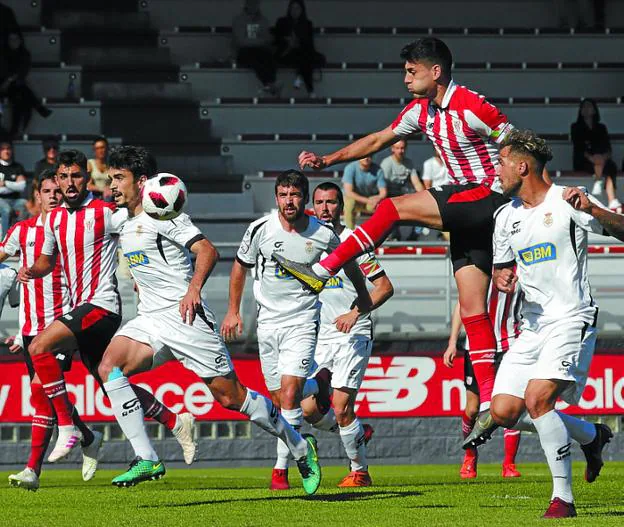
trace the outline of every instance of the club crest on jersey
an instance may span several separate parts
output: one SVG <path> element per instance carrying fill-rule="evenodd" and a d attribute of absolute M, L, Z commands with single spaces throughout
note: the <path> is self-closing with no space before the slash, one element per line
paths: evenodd
<path fill-rule="evenodd" d="M 92 219 L 85 221 L 85 229 L 88 231 L 92 231 L 94 226 L 94 220 Z"/>
<path fill-rule="evenodd" d="M 312 254 L 314 249 L 313 244 L 313 242 L 308 240 L 305 245 L 305 250 L 308 254 Z"/>
<path fill-rule="evenodd" d="M 463 135 L 463 125 L 460 119 L 453 119 L 453 128 L 455 132 L 456 135 Z"/>
<path fill-rule="evenodd" d="M 129 268 L 132 268 L 143 265 L 148 265 L 150 262 L 148 257 L 143 250 L 133 251 L 134 252 L 125 253 L 124 256 L 126 257 Z"/>
<path fill-rule="evenodd" d="M 293 280 L 294 278 L 293 276 L 287 273 L 278 265 L 277 265 L 275 269 L 275 276 L 277 279 L 284 280 Z"/>
<path fill-rule="evenodd" d="M 324 289 L 336 289 L 343 288 L 343 279 L 337 276 L 333 276 L 329 278 L 324 287 Z"/>
<path fill-rule="evenodd" d="M 553 225 L 554 221 L 552 215 L 552 213 L 548 212 L 547 214 L 546 212 L 543 220 L 543 224 L 545 227 L 549 227 Z"/>
<path fill-rule="evenodd" d="M 143 233 L 143 227 L 140 223 L 136 228 L 135 233 L 136 236 L 141 236 Z"/>
<path fill-rule="evenodd" d="M 523 249 L 518 252 L 520 258 L 525 265 L 532 265 L 546 261 L 555 260 L 557 256 L 556 253 L 556 248 L 554 244 L 547 242 L 546 243 L 542 243 Z"/>

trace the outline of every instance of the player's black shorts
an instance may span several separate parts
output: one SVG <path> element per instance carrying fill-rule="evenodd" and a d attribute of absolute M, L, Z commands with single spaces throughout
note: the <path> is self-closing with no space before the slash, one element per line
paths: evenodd
<path fill-rule="evenodd" d="M 82 361 L 89 372 L 102 385 L 97 369 L 106 348 L 121 324 L 121 316 L 93 304 L 85 303 L 57 319 L 67 327 L 74 335 L 77 341 Z"/>
<path fill-rule="evenodd" d="M 35 372 L 31 357 L 28 351 L 28 347 L 36 336 L 30 336 L 22 335 L 23 345 L 23 352 L 25 361 L 31 381 L 34 378 Z M 69 371 L 71 369 L 74 350 L 70 350 L 68 351 L 58 351 L 55 356 L 63 372 Z"/>
<path fill-rule="evenodd" d="M 454 273 L 465 266 L 474 265 L 490 276 L 492 267 L 492 239 L 494 224 L 493 216 L 495 211 L 510 200 L 498 192 L 492 191 L 490 187 L 482 184 L 471 183 L 463 185 L 445 185 L 430 188 L 429 191 L 438 204 L 444 230 L 450 232 L 450 242 L 451 256 Z"/>
<path fill-rule="evenodd" d="M 465 352 L 464 367 L 464 383 L 466 390 L 471 392 L 479 396 L 480 395 L 478 384 L 475 377 L 474 372 L 473 366 L 468 351 Z M 496 372 L 506 352 L 495 352 L 494 363 Z"/>

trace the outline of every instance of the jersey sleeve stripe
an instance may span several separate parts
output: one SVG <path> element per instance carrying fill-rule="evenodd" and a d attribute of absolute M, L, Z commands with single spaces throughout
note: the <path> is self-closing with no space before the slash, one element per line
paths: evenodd
<path fill-rule="evenodd" d="M 190 250 L 193 245 L 197 242 L 206 239 L 204 235 L 200 233 L 195 236 L 185 243 L 185 248 L 189 250 Z"/>
<path fill-rule="evenodd" d="M 237 255 L 235 258 L 238 263 L 242 266 L 246 268 L 250 269 L 255 267 L 255 264 L 251 264 L 244 261 Z"/>

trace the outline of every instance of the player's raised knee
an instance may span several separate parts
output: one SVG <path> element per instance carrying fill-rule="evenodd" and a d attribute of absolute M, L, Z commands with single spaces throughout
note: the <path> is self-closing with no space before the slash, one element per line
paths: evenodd
<path fill-rule="evenodd" d="M 43 340 L 39 334 L 33 340 L 28 347 L 28 353 L 32 356 L 39 355 L 48 351 L 49 351 L 44 339 Z"/>

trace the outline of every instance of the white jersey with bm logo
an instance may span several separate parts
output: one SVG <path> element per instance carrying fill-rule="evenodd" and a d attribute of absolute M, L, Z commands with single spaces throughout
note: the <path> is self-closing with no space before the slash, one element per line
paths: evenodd
<path fill-rule="evenodd" d="M 532 208 L 525 208 L 520 200 L 516 199 L 500 208 L 495 214 L 494 251 L 494 267 L 501 267 L 516 261 L 518 280 L 524 294 L 522 308 L 523 328 L 528 327 L 534 330 L 538 327 L 572 317 L 577 317 L 590 324 L 595 324 L 598 309 L 592 298 L 587 274 L 588 232 L 603 234 L 603 228 L 595 218 L 588 214 L 573 209 L 562 197 L 564 187 L 552 185 L 542 203 Z M 594 203 L 600 204 L 590 197 Z"/>

